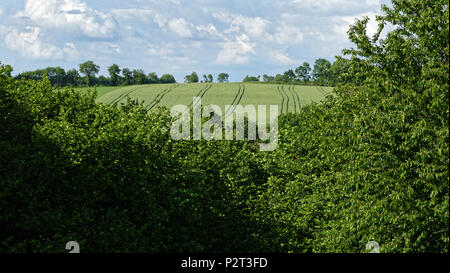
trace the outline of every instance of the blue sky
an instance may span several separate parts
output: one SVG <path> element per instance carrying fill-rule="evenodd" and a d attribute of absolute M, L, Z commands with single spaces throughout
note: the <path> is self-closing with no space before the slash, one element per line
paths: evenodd
<path fill-rule="evenodd" d="M 180 83 L 186 74 L 195 71 L 200 74 L 217 74 L 223 72 L 230 73 L 230 81 L 241 81 L 245 75 L 273 75 L 298 66 L 305 61 L 312 63 L 318 58 L 326 58 L 333 62 L 335 56 L 341 54 L 341 50 L 352 46 L 346 35 L 349 26 L 357 18 L 368 16 L 372 18 L 379 13 L 380 7 L 386 0 L 256 0 L 252 1 L 234 0 L 127 0 L 0 0 L 0 62 L 12 65 L 15 73 L 50 66 L 60 66 L 66 69 L 75 68 L 83 61 L 92 60 L 102 67 L 100 74 L 107 75 L 107 67 L 116 62 L 120 67 L 141 68 L 147 73 L 172 73 Z M 376 22 L 369 24 L 369 32 L 376 30 Z"/>

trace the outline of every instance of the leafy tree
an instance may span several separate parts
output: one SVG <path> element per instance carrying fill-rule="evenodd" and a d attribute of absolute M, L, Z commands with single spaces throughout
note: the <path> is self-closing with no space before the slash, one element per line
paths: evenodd
<path fill-rule="evenodd" d="M 197 83 L 199 82 L 199 78 L 197 73 L 196 72 L 192 72 L 190 75 L 186 75 L 185 78 L 185 82 L 190 83 Z"/>
<path fill-rule="evenodd" d="M 260 76 L 256 77 L 255 76 L 251 76 L 247 75 L 243 80 L 243 82 L 259 82 L 260 80 Z"/>
<path fill-rule="evenodd" d="M 88 61 L 79 65 L 79 69 L 81 73 L 85 75 L 85 81 L 87 86 L 91 86 L 90 85 L 95 77 L 96 74 L 100 71 L 100 67 L 97 65 L 92 61 Z"/>
<path fill-rule="evenodd" d="M 176 81 L 173 75 L 169 74 L 163 74 L 160 79 L 160 82 L 163 83 L 176 83 Z"/>
<path fill-rule="evenodd" d="M 312 74 L 315 81 L 320 85 L 326 85 L 329 81 L 329 70 L 331 66 L 331 64 L 328 60 L 320 58 L 315 61 L 313 70 Z"/>
<path fill-rule="evenodd" d="M 362 81 L 357 82 L 357 81 L 354 76 L 355 73 L 352 72 L 351 67 L 351 61 L 340 56 L 337 56 L 336 60 L 331 66 L 329 70 L 329 84 L 333 86 L 340 84 L 357 83 L 362 84 Z"/>
<path fill-rule="evenodd" d="M 145 84 L 147 82 L 147 78 L 146 75 L 142 69 L 134 69 L 132 73 L 133 73 L 133 79 L 135 84 Z"/>
<path fill-rule="evenodd" d="M 121 71 L 119 66 L 116 64 L 112 64 L 108 69 L 109 74 L 111 79 L 111 83 L 113 86 L 117 86 L 119 84 L 120 80 L 120 75 Z"/>
<path fill-rule="evenodd" d="M 204 82 L 208 82 L 208 78 L 207 75 L 203 74 L 203 80 Z"/>
<path fill-rule="evenodd" d="M 110 79 L 105 77 L 105 76 L 102 75 L 98 77 L 96 81 L 97 84 L 103 86 L 107 86 L 111 85 L 111 81 Z"/>
<path fill-rule="evenodd" d="M 284 83 L 286 79 L 283 73 L 283 75 L 281 74 L 277 74 L 274 79 L 275 82 L 278 83 Z"/>
<path fill-rule="evenodd" d="M 284 80 L 284 82 L 294 82 L 296 78 L 296 76 L 293 70 L 291 69 L 290 69 L 283 74 Z"/>
<path fill-rule="evenodd" d="M 367 35 L 368 18 L 361 19 L 349 29 L 349 38 L 357 47 L 343 51 L 349 57 L 348 72 L 353 73 L 356 80 L 338 87 L 336 97 L 330 96 L 320 104 L 304 107 L 299 115 L 287 116 L 280 121 L 280 147 L 268 157 L 265 170 L 269 172 L 268 186 L 255 206 L 259 208 L 259 218 L 275 219 L 285 234 L 277 238 L 284 251 L 290 250 L 318 252 L 363 252 L 368 241 L 378 241 L 382 252 L 448 252 L 449 240 L 449 189 L 448 185 L 449 169 L 449 84 L 449 17 L 448 0 L 394 0 L 390 6 L 383 6 L 384 13 L 378 17 L 379 29 L 372 38 Z M 380 34 L 386 24 L 392 24 L 395 29 L 382 39 Z M 281 235 L 274 231 L 272 237 Z"/>
<path fill-rule="evenodd" d="M 81 77 L 79 73 L 76 69 L 71 69 L 66 72 L 66 84 L 73 87 L 77 86 L 81 84 Z"/>
<path fill-rule="evenodd" d="M 122 70 L 123 80 L 124 78 L 123 84 L 128 85 L 132 85 L 133 83 L 133 74 L 131 70 L 127 68 L 123 68 Z"/>
<path fill-rule="evenodd" d="M 304 62 L 303 65 L 299 66 L 295 71 L 297 78 L 305 83 L 309 82 L 311 79 L 311 68 L 309 63 L 308 62 Z"/>
<path fill-rule="evenodd" d="M 1 61 L 0 63 L 0 77 L 5 78 L 9 78 L 13 77 L 10 75 L 12 75 L 13 67 L 10 65 L 5 65 L 1 64 Z"/>
<path fill-rule="evenodd" d="M 229 74 L 225 73 L 220 73 L 218 76 L 217 81 L 221 83 L 228 82 L 229 80 Z"/>
<path fill-rule="evenodd" d="M 264 74 L 263 77 L 263 82 L 273 82 L 275 79 L 275 77 L 267 75 L 268 74 Z"/>
<path fill-rule="evenodd" d="M 208 82 L 212 83 L 213 81 L 213 75 L 212 74 L 208 74 Z"/>
<path fill-rule="evenodd" d="M 160 81 L 156 73 L 154 72 L 150 73 L 149 73 L 147 77 L 149 83 L 158 83 Z"/>

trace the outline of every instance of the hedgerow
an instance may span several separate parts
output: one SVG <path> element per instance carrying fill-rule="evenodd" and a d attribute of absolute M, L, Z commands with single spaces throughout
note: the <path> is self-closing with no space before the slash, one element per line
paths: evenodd
<path fill-rule="evenodd" d="M 365 34 L 367 19 L 359 21 L 349 30 L 349 37 L 357 46 L 344 52 L 350 56 L 350 70 L 359 84 L 340 85 L 336 90 L 337 96 L 329 96 L 321 103 L 303 107 L 300 113 L 280 116 L 278 150 L 259 153 L 257 143 L 249 141 L 173 141 L 167 129 L 172 122 L 168 111 L 162 108 L 148 113 L 141 102 L 131 101 L 116 107 L 95 103 L 96 92 L 81 93 L 70 89 L 54 89 L 48 80 L 20 80 L 12 78 L 10 66 L 0 66 L 0 252 L 63 252 L 66 241 L 78 241 L 83 252 L 364 252 L 366 242 L 373 240 L 379 242 L 382 252 L 447 252 L 449 240 L 449 146 L 449 93 L 448 1 L 396 0 L 379 18 L 381 25 L 390 24 L 396 27 L 382 40 L 379 31 L 372 39 Z"/>

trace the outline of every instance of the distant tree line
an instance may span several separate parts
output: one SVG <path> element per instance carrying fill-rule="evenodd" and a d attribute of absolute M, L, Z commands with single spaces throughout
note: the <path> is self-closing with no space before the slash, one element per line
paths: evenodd
<path fill-rule="evenodd" d="M 184 79 L 186 83 L 198 83 L 199 81 L 203 83 L 210 83 L 214 81 L 214 78 L 212 74 L 207 74 L 209 75 L 203 74 L 202 79 L 203 80 L 201 80 L 196 72 L 192 72 L 191 74 L 185 76 Z M 229 74 L 225 73 L 220 73 L 217 77 L 217 82 L 221 83 L 228 82 L 229 80 Z"/>
<path fill-rule="evenodd" d="M 108 67 L 109 78 L 102 75 L 97 76 L 100 70 L 100 66 L 96 65 L 93 61 L 87 61 L 79 65 L 79 69 L 71 69 L 66 71 L 60 67 L 48 67 L 44 69 L 39 69 L 32 71 L 28 71 L 21 73 L 16 76 L 17 79 L 23 78 L 37 80 L 42 79 L 45 75 L 53 86 L 63 87 L 68 86 L 74 87 L 100 85 L 101 86 L 121 86 L 139 84 L 175 83 L 177 82 L 172 74 L 164 74 L 160 77 L 154 72 L 147 74 L 141 69 L 120 68 L 116 63 Z M 189 75 L 185 76 L 185 82 L 192 83 L 202 82 L 209 83 L 214 82 L 213 74 L 203 75 L 202 81 L 196 72 L 193 72 Z M 229 74 L 225 73 L 220 73 L 217 77 L 217 82 L 223 83 L 229 81 Z"/>
<path fill-rule="evenodd" d="M 176 83 L 174 76 L 170 74 L 164 74 L 160 77 L 154 72 L 147 74 L 141 69 L 133 69 L 125 68 L 121 69 L 116 63 L 108 67 L 109 78 L 102 75 L 96 76 L 100 70 L 100 66 L 96 65 L 93 61 L 88 61 L 79 65 L 79 70 L 75 69 L 71 69 L 66 71 L 60 67 L 49 67 L 32 71 L 23 72 L 16 76 L 17 79 L 21 78 L 38 80 L 45 76 L 47 77 L 53 86 L 60 86 L 58 87 L 70 86 L 74 87 L 99 85 L 104 86 L 115 86 L 141 84 L 172 83 Z"/>
<path fill-rule="evenodd" d="M 313 67 L 307 62 L 294 69 L 289 69 L 282 74 L 278 74 L 274 76 L 271 76 L 264 74 L 262 78 L 262 82 L 267 83 L 275 83 L 279 84 L 283 83 L 312 85 L 329 86 L 335 86 L 338 84 L 355 83 L 356 79 L 351 73 L 350 68 L 350 60 L 338 56 L 333 64 L 328 60 L 321 58 L 316 60 Z M 247 75 L 243 80 L 243 82 L 261 82 L 261 76 L 251 76 Z"/>
<path fill-rule="evenodd" d="M 88 61 L 79 65 L 79 69 L 71 69 L 66 71 L 60 67 L 49 67 L 42 69 L 20 73 L 16 78 L 21 78 L 38 80 L 45 76 L 49 79 L 53 86 L 57 86 L 61 87 L 68 86 L 76 87 L 81 86 L 91 86 L 95 85 L 106 86 L 120 86 L 140 84 L 176 83 L 174 76 L 170 74 L 164 74 L 160 77 L 154 72 L 147 74 L 141 69 L 120 68 L 116 63 L 108 67 L 109 78 L 102 75 L 97 76 L 100 70 L 100 66 L 96 65 L 93 61 Z M 281 74 L 273 76 L 265 74 L 262 76 L 251 76 L 247 75 L 242 82 L 259 82 L 280 84 L 282 83 L 312 85 L 329 86 L 335 86 L 339 84 L 355 83 L 355 79 L 350 70 L 350 60 L 341 57 L 337 57 L 334 63 L 322 58 L 316 60 L 313 67 L 307 62 L 294 69 L 290 69 Z M 184 77 L 184 81 L 188 83 L 210 83 L 215 80 L 212 74 L 203 74 L 201 79 L 195 71 Z M 217 82 L 222 83 L 229 82 L 229 74 L 225 73 L 220 73 L 217 77 Z"/>

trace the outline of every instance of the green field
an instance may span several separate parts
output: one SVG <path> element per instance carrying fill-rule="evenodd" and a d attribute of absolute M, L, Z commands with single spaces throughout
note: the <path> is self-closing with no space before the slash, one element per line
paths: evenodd
<path fill-rule="evenodd" d="M 145 107 L 149 110 L 154 109 L 162 105 L 170 108 L 175 105 L 181 104 L 191 106 L 193 97 L 197 96 L 202 97 L 202 104 L 207 105 L 214 104 L 220 106 L 224 112 L 226 104 L 227 105 L 279 105 L 279 114 L 298 112 L 301 107 L 312 102 L 318 102 L 323 99 L 326 95 L 332 93 L 333 88 L 313 86 L 285 85 L 269 84 L 216 83 L 192 83 L 188 84 L 165 84 L 137 85 L 122 87 L 97 87 L 98 95 L 97 102 L 106 104 L 121 103 L 126 101 L 128 97 L 144 102 Z"/>
<path fill-rule="evenodd" d="M 100 86 L 102 87 L 97 87 L 95 88 L 97 92 L 97 98 L 99 98 L 107 93 L 118 89 L 122 87 L 112 86 Z M 83 88 L 76 88 L 77 90 L 86 91 L 89 89 L 94 89 L 91 87 L 89 88 L 85 87 Z"/>

